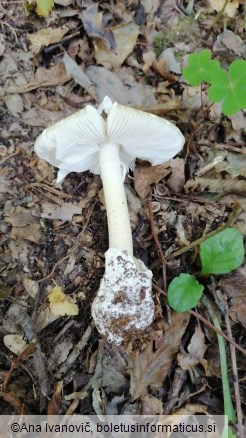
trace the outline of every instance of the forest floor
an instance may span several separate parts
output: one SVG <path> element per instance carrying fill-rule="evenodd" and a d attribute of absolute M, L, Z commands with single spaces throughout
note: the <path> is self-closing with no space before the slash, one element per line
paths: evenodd
<path fill-rule="evenodd" d="M 0 376 L 1 382 L 0 413 L 57 414 L 73 413 L 150 414 L 196 413 L 223 414 L 224 410 L 219 346 L 212 315 L 219 317 L 223 333 L 235 343 L 226 341 L 228 374 L 232 400 L 240 427 L 246 406 L 245 368 L 246 286 L 245 265 L 226 275 L 200 276 L 199 246 L 175 256 L 171 254 L 229 222 L 234 228 L 245 234 L 246 205 L 245 112 L 239 111 L 231 116 L 223 115 L 220 103 L 212 104 L 208 97 L 206 84 L 194 86 L 188 84 L 182 75 L 189 54 L 208 48 L 226 71 L 235 59 L 244 59 L 246 54 L 244 6 L 239 0 L 231 1 L 223 13 L 219 13 L 225 3 L 219 0 L 179 2 L 174 0 L 139 0 L 84 2 L 72 0 L 58 0 L 45 18 L 32 2 L 24 7 L 24 2 L 2 1 L 0 8 L 0 83 L 1 105 L 0 162 L 1 236 L 0 283 Z M 90 172 L 69 174 L 61 185 L 55 186 L 56 169 L 37 157 L 33 148 L 36 138 L 47 127 L 89 104 L 98 107 L 106 94 L 114 101 L 165 117 L 181 130 L 187 141 L 180 155 L 157 167 L 139 160 L 125 182 L 134 241 L 134 254 L 153 271 L 153 294 L 156 306 L 156 318 L 141 343 L 133 342 L 124 347 L 112 346 L 100 337 L 91 319 L 91 306 L 104 272 L 104 255 L 108 248 L 108 231 L 101 180 Z M 186 272 L 195 276 L 204 287 L 204 297 L 191 312 L 176 313 L 167 306 L 166 289 L 174 277 Z M 62 298 L 65 309 L 74 304 L 77 310 L 69 317 L 64 310 L 55 311 L 48 297 L 51 292 Z"/>

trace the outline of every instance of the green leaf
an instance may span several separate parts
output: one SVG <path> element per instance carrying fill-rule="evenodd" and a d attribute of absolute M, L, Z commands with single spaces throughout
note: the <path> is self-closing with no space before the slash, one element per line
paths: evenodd
<path fill-rule="evenodd" d="M 199 283 L 192 275 L 183 273 L 174 278 L 169 285 L 167 299 L 168 297 L 168 303 L 171 308 L 178 312 L 184 312 L 196 306 L 201 298 L 204 286 Z"/>
<path fill-rule="evenodd" d="M 208 91 L 208 95 L 210 99 L 214 102 L 218 102 L 223 100 L 222 107 L 222 111 L 225 115 L 229 116 L 234 114 L 241 109 L 246 109 L 246 60 L 236 60 L 229 66 L 229 73 L 222 69 L 218 70 L 213 73 L 212 78 L 211 86 Z"/>
<path fill-rule="evenodd" d="M 212 80 L 213 74 L 217 71 L 221 69 L 219 61 L 211 61 L 211 54 L 210 50 L 204 50 L 199 52 L 190 54 L 188 57 L 188 67 L 184 68 L 182 73 L 184 78 L 192 85 L 199 85 L 203 81 L 210 83 Z"/>
<path fill-rule="evenodd" d="M 48 16 L 52 9 L 54 5 L 54 0 L 36 0 L 36 6 L 37 4 L 36 10 L 37 14 L 44 17 Z"/>
<path fill-rule="evenodd" d="M 234 228 L 227 228 L 221 232 L 209 238 L 201 244 L 200 249 L 200 253 L 202 268 L 201 274 L 226 274 L 237 268 L 242 264 L 244 257 L 244 252 L 243 237 L 241 233 Z"/>

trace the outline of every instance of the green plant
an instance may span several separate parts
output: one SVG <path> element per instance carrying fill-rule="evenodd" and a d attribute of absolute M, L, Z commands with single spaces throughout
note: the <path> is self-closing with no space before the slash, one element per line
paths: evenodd
<path fill-rule="evenodd" d="M 244 252 L 243 237 L 241 233 L 234 228 L 227 228 L 222 231 L 210 237 L 201 243 L 200 248 L 200 256 L 202 269 L 200 275 L 213 274 L 226 274 L 237 268 L 242 264 L 244 257 Z M 179 312 L 183 312 L 189 310 L 193 307 L 198 304 L 203 292 L 204 286 L 199 283 L 194 276 L 182 273 L 171 281 L 168 288 L 168 302 L 171 308 Z M 225 346 L 224 339 L 218 334 L 218 339 L 223 388 L 224 408 L 224 414 L 228 416 L 228 420 L 234 424 L 236 423 L 236 415 L 234 410 L 230 392 L 230 387 L 228 377 L 228 371 Z M 204 296 L 203 301 L 207 308 L 215 326 L 221 331 L 220 323 L 216 314 L 213 310 L 208 299 Z M 229 425 L 226 433 L 227 426 L 221 438 L 236 438 Z"/>
<path fill-rule="evenodd" d="M 200 275 L 214 274 L 226 274 L 237 268 L 242 264 L 244 257 L 244 252 L 243 237 L 241 233 L 234 228 L 227 228 L 202 242 L 200 246 L 200 253 L 202 269 Z M 183 312 L 188 310 L 197 305 L 202 295 L 203 287 L 191 274 L 180 274 L 179 276 L 174 278 L 169 285 L 168 290 L 168 302 L 171 308 L 179 312 Z"/>
<path fill-rule="evenodd" d="M 157 56 L 159 56 L 162 52 L 167 46 L 168 41 L 168 37 L 163 33 L 159 33 L 161 34 L 157 35 L 155 39 L 153 44 L 154 50 Z"/>
<path fill-rule="evenodd" d="M 194 85 L 198 85 L 202 82 L 210 84 L 208 95 L 212 102 L 222 102 L 222 113 L 229 116 L 234 114 L 241 109 L 246 109 L 246 60 L 236 60 L 231 63 L 227 72 L 223 67 L 222 69 L 218 60 L 211 60 L 211 54 L 210 50 L 204 50 L 199 52 L 190 54 L 188 57 L 188 66 L 184 68 L 182 74 L 189 84 Z"/>

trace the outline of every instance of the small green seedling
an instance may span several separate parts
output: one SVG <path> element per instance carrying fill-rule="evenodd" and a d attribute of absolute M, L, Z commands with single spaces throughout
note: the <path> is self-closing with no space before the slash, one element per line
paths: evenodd
<path fill-rule="evenodd" d="M 211 61 L 211 54 L 210 50 L 204 50 L 197 53 L 193 53 L 189 55 L 188 60 L 189 66 L 183 69 L 183 76 L 189 84 L 194 85 L 199 85 L 203 81 L 208 83 L 212 83 L 212 77 L 214 73 L 220 71 L 221 69 L 219 61 L 215 60 Z"/>
<path fill-rule="evenodd" d="M 226 228 L 226 229 L 204 241 L 200 247 L 201 266 L 202 265 L 201 275 L 214 274 L 226 274 L 237 268 L 243 263 L 244 255 L 243 235 L 234 228 Z M 169 285 L 168 290 L 168 302 L 171 308 L 179 312 L 183 312 L 189 310 L 197 305 L 202 295 L 204 287 L 190 274 L 180 274 L 179 276 L 174 278 Z"/>
<path fill-rule="evenodd" d="M 229 68 L 229 72 L 222 69 L 214 73 L 212 77 L 212 81 L 211 86 L 208 91 L 208 95 L 211 100 L 215 102 L 223 101 L 222 106 L 222 112 L 226 115 L 232 115 L 241 109 L 246 109 L 246 61 L 242 60 L 235 60 L 230 64 Z"/>
<path fill-rule="evenodd" d="M 215 60 L 211 60 L 211 52 L 208 50 L 204 50 L 199 52 L 190 54 L 188 57 L 188 66 L 182 70 L 183 76 L 190 85 L 199 85 L 202 81 L 211 85 L 207 93 L 212 102 L 222 102 L 222 111 L 224 115 L 231 116 L 241 109 L 246 109 L 246 60 L 235 60 L 230 64 L 228 73 L 225 69 L 221 68 L 219 61 Z"/>

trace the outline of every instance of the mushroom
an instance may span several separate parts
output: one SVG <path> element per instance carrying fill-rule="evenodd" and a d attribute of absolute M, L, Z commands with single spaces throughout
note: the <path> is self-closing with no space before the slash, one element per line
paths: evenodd
<path fill-rule="evenodd" d="M 38 156 L 59 168 L 57 182 L 61 182 L 70 172 L 82 172 L 88 170 L 95 174 L 100 174 L 102 180 L 107 214 L 109 239 L 109 248 L 105 255 L 105 274 L 101 282 L 99 290 L 92 306 L 92 315 L 99 331 L 109 342 L 119 345 L 130 338 L 133 334 L 137 336 L 152 323 L 154 315 L 154 305 L 151 294 L 152 274 L 141 261 L 134 258 L 131 228 L 124 186 L 125 176 L 129 169 L 134 169 L 136 157 L 148 161 L 153 165 L 158 165 L 170 159 L 182 149 L 184 142 L 184 137 L 176 126 L 166 120 L 154 115 L 125 106 L 111 100 L 106 96 L 97 110 L 90 105 L 46 129 L 36 140 L 34 148 Z"/>

